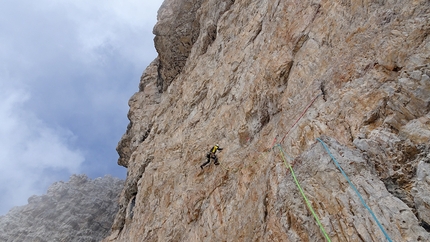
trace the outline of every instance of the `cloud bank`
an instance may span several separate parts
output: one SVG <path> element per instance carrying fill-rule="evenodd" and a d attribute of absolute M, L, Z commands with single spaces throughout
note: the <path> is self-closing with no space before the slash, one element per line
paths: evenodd
<path fill-rule="evenodd" d="M 1 212 L 4 213 L 6 209 L 14 205 L 25 203 L 29 195 L 42 193 L 47 186 L 60 178 L 62 174 L 72 174 L 81 172 L 80 166 L 84 161 L 84 157 L 78 149 L 73 148 L 72 142 L 76 139 L 69 130 L 55 129 L 49 127 L 32 113 L 22 109 L 22 105 L 31 98 L 29 94 L 22 90 L 5 89 L 1 88 L 0 93 L 2 100 L 0 104 L 0 142 L 1 146 L 0 153 L 0 163 L 1 167 L 0 172 Z"/>
<path fill-rule="evenodd" d="M 62 180 L 67 180 L 70 175 L 76 173 L 85 173 L 94 178 L 106 174 L 125 177 L 125 170 L 116 164 L 117 156 L 115 147 L 127 125 L 128 100 L 137 89 L 141 73 L 156 55 L 153 45 L 152 29 L 156 21 L 156 12 L 163 1 L 115 0 L 64 0 L 60 1 L 48 0 L 33 1 L 29 0 L 0 1 L 0 94 L 0 215 L 6 213 L 12 206 L 25 204 L 31 195 L 44 193 L 51 182 Z"/>

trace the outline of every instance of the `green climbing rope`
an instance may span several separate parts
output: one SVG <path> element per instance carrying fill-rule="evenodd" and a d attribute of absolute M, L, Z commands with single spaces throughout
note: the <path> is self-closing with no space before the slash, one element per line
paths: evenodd
<path fill-rule="evenodd" d="M 311 212 L 325 237 L 327 241 L 331 242 L 331 241 L 322 224 L 321 223 L 310 202 L 307 198 L 296 177 L 294 171 L 292 167 L 286 160 L 286 156 L 287 156 L 280 145 L 279 144 L 275 145 L 279 148 L 283 161 L 288 170 L 289 168 L 296 184 L 307 206 Z"/>

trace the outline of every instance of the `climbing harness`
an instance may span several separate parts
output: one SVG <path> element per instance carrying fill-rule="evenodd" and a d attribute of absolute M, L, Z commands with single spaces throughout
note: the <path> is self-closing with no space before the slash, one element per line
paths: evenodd
<path fill-rule="evenodd" d="M 285 157 L 287 156 L 291 159 L 283 150 L 280 144 L 275 145 L 279 148 L 283 161 L 288 170 L 289 168 L 296 185 L 298 188 L 307 206 L 311 212 L 324 236 L 328 242 L 332 242 L 331 241 L 323 226 L 320 221 L 311 204 L 307 198 L 296 177 L 293 169 L 291 165 L 288 163 L 287 162 Z"/>
<path fill-rule="evenodd" d="M 391 238 L 389 236 L 380 223 L 373 212 L 370 208 L 366 203 L 357 189 L 352 183 L 348 176 L 346 174 L 341 167 L 330 151 L 326 144 L 319 138 L 317 138 L 317 141 L 319 141 L 327 152 L 337 167 L 348 182 L 359 198 L 364 207 L 367 209 L 372 216 L 376 222 L 380 229 L 383 233 L 388 241 L 392 242 Z"/>

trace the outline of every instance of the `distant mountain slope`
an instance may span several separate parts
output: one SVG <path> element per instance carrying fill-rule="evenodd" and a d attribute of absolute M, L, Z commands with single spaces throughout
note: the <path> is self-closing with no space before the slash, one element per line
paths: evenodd
<path fill-rule="evenodd" d="M 75 242 L 99 241 L 107 235 L 112 224 L 114 216 L 118 209 L 118 196 L 123 186 L 123 182 L 119 179 L 109 176 L 92 180 L 84 175 L 73 175 L 68 182 L 57 182 L 50 186 L 46 195 L 29 197 L 27 205 L 13 208 L 5 215 L 0 217 L 0 241 L 5 242 L 47 242 L 62 241 L 66 242 L 77 241 Z"/>

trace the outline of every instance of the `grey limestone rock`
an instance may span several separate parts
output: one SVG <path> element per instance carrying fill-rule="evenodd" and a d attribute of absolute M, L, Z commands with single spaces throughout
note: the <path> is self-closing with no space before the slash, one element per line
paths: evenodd
<path fill-rule="evenodd" d="M 5 215 L 0 217 L 0 241 L 5 242 L 50 242 L 61 241 L 86 242 L 99 241 L 105 237 L 109 232 L 113 221 L 114 216 L 118 209 L 118 196 L 123 186 L 123 181 L 110 175 L 92 180 L 85 175 L 72 175 L 68 182 L 57 182 L 51 185 L 45 195 L 29 197 L 27 205 L 13 208 Z"/>

